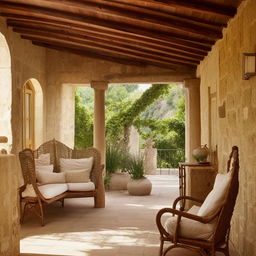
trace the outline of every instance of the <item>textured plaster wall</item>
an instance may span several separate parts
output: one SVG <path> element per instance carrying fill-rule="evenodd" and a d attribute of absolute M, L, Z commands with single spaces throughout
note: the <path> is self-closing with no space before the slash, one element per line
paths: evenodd
<path fill-rule="evenodd" d="M 236 249 L 241 256 L 256 256 L 256 246 L 255 242 L 256 232 L 256 140 L 256 77 L 252 77 L 249 81 L 242 80 L 242 52 L 256 52 L 256 0 L 246 0 L 239 8 L 238 13 L 225 30 L 223 39 L 216 44 L 207 58 L 201 64 L 198 69 L 198 74 L 201 78 L 201 128 L 202 132 L 201 136 L 202 144 L 209 142 L 209 100 L 208 93 L 209 87 L 211 93 L 216 93 L 217 107 L 222 106 L 225 101 L 225 111 L 221 110 L 225 117 L 221 118 L 217 115 L 215 127 L 217 131 L 214 139 L 218 147 L 219 171 L 225 170 L 226 162 L 232 145 L 239 145 L 240 155 L 240 188 L 236 206 L 232 221 L 231 239 Z"/>
<path fill-rule="evenodd" d="M 2 18 L 0 18 L 0 33 L 4 36 L 9 48 L 11 57 L 11 69 L 12 91 L 12 117 L 11 121 L 12 133 L 12 152 L 16 153 L 21 150 L 22 146 L 22 88 L 26 81 L 31 78 L 38 80 L 41 86 L 44 94 L 45 92 L 46 77 L 45 68 L 46 63 L 45 61 L 46 57 L 45 50 L 46 49 L 32 45 L 32 43 L 26 40 L 22 40 L 18 34 L 13 32 L 11 28 L 7 28 L 5 20 Z"/>
<path fill-rule="evenodd" d="M 174 71 L 159 68 L 151 66 L 144 67 L 119 64 L 103 60 L 88 58 L 86 57 L 47 49 L 47 61 L 46 65 L 47 69 L 47 101 L 46 138 L 49 139 L 56 138 L 71 147 L 74 145 L 74 89 L 76 85 L 82 85 L 89 84 L 93 81 L 106 81 L 110 83 L 136 83 L 179 82 L 183 82 L 184 80 L 195 76 L 194 72 L 192 73 L 185 70 L 181 71 L 178 70 Z"/>
<path fill-rule="evenodd" d="M 20 39 L 20 36 L 7 27 L 4 19 L 0 17 L 0 31 L 1 35 L 5 40 L 10 52 L 10 62 L 7 66 L 11 68 L 11 73 L 3 69 L 0 72 L 0 93 L 6 101 L 1 101 L 0 116 L 0 125 L 5 122 L 4 127 L 11 127 L 12 132 L 9 132 L 8 137 L 10 137 L 9 141 L 12 142 L 12 152 L 17 153 L 22 149 L 22 88 L 26 81 L 31 78 L 38 80 L 42 87 L 43 92 L 45 92 L 45 49 L 33 46 L 30 42 Z M 1 202 L 0 221 L 0 255 L 13 256 L 19 255 L 19 244 L 20 236 L 19 214 L 18 187 L 22 184 L 21 173 L 14 156 L 8 156 L 0 157 L 0 198 Z M 0 54 L 0 64 L 4 62 L 8 56 Z M 1 130 L 0 135 L 4 135 Z M 7 84 L 9 80 L 10 86 Z"/>

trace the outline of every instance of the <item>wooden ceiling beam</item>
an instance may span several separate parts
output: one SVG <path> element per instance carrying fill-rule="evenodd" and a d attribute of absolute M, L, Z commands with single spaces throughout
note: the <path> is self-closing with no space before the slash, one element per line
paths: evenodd
<path fill-rule="evenodd" d="M 173 54 L 179 56 L 183 56 L 194 59 L 202 59 L 206 55 L 206 51 L 202 51 L 201 49 L 197 50 L 193 49 L 193 51 L 190 49 L 185 47 L 164 42 L 161 44 L 156 40 L 149 38 L 143 38 L 133 35 L 134 36 L 127 34 L 114 32 L 112 31 L 107 31 L 99 29 L 92 29 L 91 27 L 83 26 L 83 28 L 74 27 L 70 28 L 70 26 L 65 24 L 60 24 L 33 20 L 33 22 L 25 20 L 19 20 L 7 19 L 7 25 L 16 28 L 26 28 L 47 29 L 51 31 L 61 31 L 64 33 L 73 32 L 77 34 L 99 38 L 103 38 L 111 41 L 112 42 L 119 42 L 147 49 L 153 49 L 161 53 L 168 53 Z"/>
<path fill-rule="evenodd" d="M 223 22 L 215 22 L 205 19 L 187 14 L 180 14 L 174 11 L 173 5 L 167 5 L 171 11 L 166 11 L 166 5 L 153 2 L 153 7 L 149 4 L 145 3 L 146 1 L 137 0 L 133 1 L 128 0 L 124 1 L 118 1 L 112 0 L 114 1 L 104 0 L 74 0 L 75 2 L 94 4 L 94 6 L 98 6 L 100 8 L 105 7 L 109 7 L 113 8 L 117 10 L 119 9 L 136 13 L 141 13 L 144 15 L 150 15 L 156 19 L 162 18 L 165 19 L 171 18 L 176 19 L 182 22 L 183 21 L 188 22 L 191 24 L 196 24 L 205 26 L 209 26 L 210 28 L 217 29 L 221 27 L 225 27 L 227 24 Z M 155 3 L 163 8 L 154 8 Z"/>
<path fill-rule="evenodd" d="M 81 4 L 80 5 L 76 4 L 70 5 L 57 2 L 42 0 L 1 0 L 1 9 L 6 8 L 16 10 L 27 11 L 31 13 L 37 13 L 46 14 L 52 16 L 56 16 L 68 19 L 72 19 L 84 22 L 88 22 L 97 25 L 99 25 L 125 31 L 129 31 L 135 33 L 138 31 L 143 31 L 145 35 L 150 34 L 160 34 L 165 37 L 169 36 L 179 38 L 185 40 L 199 42 L 199 43 L 212 45 L 217 39 L 221 38 L 222 34 L 220 31 L 212 31 L 209 29 L 205 29 L 187 24 L 184 25 L 174 20 L 172 23 L 164 24 L 160 21 L 155 20 L 155 22 L 146 20 L 141 17 L 135 16 L 132 18 L 127 17 L 124 12 L 120 15 L 100 11 L 95 8 L 85 6 Z"/>
<path fill-rule="evenodd" d="M 113 47 L 103 47 L 95 43 L 90 45 L 89 46 L 87 42 L 86 46 L 83 41 L 74 39 L 70 40 L 70 38 L 63 38 L 59 37 L 51 38 L 47 37 L 49 36 L 24 34 L 25 35 L 21 35 L 22 38 L 37 42 L 41 42 L 45 43 L 50 42 L 57 43 L 60 45 L 64 44 L 69 47 L 73 47 L 79 50 L 91 50 L 101 52 L 108 54 L 109 53 L 116 56 L 133 58 L 133 59 L 145 62 L 151 65 L 155 65 L 169 67 L 171 68 L 176 65 L 182 65 L 187 66 L 194 67 L 197 65 L 189 64 L 185 64 L 179 61 L 167 61 L 155 59 L 145 54 L 134 54 L 134 53 L 117 50 Z"/>
<path fill-rule="evenodd" d="M 213 15 L 220 15 L 229 18 L 233 17 L 236 13 L 236 8 L 231 6 L 216 4 L 204 2 L 196 0 L 142 0 L 131 0 L 133 1 L 127 0 L 112 0 L 115 2 L 132 5 L 137 6 L 144 7 L 155 10 L 166 12 L 173 12 L 173 8 L 177 8 L 181 9 L 185 11 L 191 11 L 196 12 Z"/>
<path fill-rule="evenodd" d="M 86 41 L 99 43 L 104 45 L 117 47 L 123 50 L 131 50 L 151 54 L 159 58 L 172 59 L 187 61 L 191 61 L 191 63 L 199 63 L 199 60 L 202 60 L 204 58 L 201 56 L 196 56 L 192 54 L 186 53 L 187 54 L 182 54 L 176 51 L 171 50 L 167 51 L 157 47 L 149 47 L 143 43 L 134 43 L 126 39 L 121 40 L 117 40 L 113 37 L 106 35 L 103 36 L 93 32 L 87 32 L 77 31 L 73 29 L 70 31 L 59 27 L 45 26 L 40 25 L 36 24 L 26 24 L 26 26 L 20 24 L 15 26 L 14 27 L 14 31 L 21 34 L 27 33 L 40 34 L 43 32 L 46 34 L 50 32 L 54 38 L 54 34 L 60 35 L 64 35 L 79 39 Z"/>
<path fill-rule="evenodd" d="M 145 34 L 145 30 L 128 31 L 120 30 L 106 27 L 88 23 L 90 22 L 80 21 L 74 20 L 45 14 L 25 11 L 23 10 L 19 10 L 11 8 L 1 7 L 0 11 L 0 15 L 5 16 L 3 17 L 19 20 L 24 20 L 34 22 L 39 21 L 48 23 L 53 24 L 65 25 L 82 29 L 86 27 L 95 30 L 99 30 L 104 31 L 107 33 L 111 33 L 117 35 L 123 35 L 127 36 L 131 38 L 140 38 L 144 40 L 150 40 L 157 43 L 161 45 L 182 47 L 184 49 L 189 49 L 204 53 L 205 53 L 211 49 L 210 45 L 205 45 L 201 43 L 205 43 L 200 40 L 194 41 L 194 42 L 174 37 L 166 35 L 165 36 L 157 33 L 150 32 Z"/>
<path fill-rule="evenodd" d="M 41 31 L 34 31 L 32 32 L 23 30 L 21 33 L 22 38 L 29 37 L 40 37 L 38 38 L 44 37 L 49 39 L 49 40 L 53 38 L 67 41 L 67 42 L 71 41 L 80 44 L 84 47 L 95 48 L 97 49 L 110 51 L 115 53 L 119 55 L 127 55 L 138 56 L 150 60 L 164 62 L 168 62 L 182 65 L 182 64 L 195 66 L 200 63 L 199 62 L 198 60 L 189 60 L 184 58 L 172 56 L 172 57 L 168 56 L 168 57 L 162 55 L 156 55 L 155 53 L 143 51 L 140 51 L 136 49 L 129 47 L 131 48 L 125 48 L 122 46 L 112 45 L 107 42 L 103 40 L 99 41 L 82 38 L 80 38 L 73 36 L 54 33 L 49 33 L 51 32 L 44 33 Z"/>

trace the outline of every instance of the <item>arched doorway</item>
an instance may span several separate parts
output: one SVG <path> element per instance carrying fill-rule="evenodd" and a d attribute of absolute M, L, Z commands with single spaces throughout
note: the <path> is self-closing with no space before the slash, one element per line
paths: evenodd
<path fill-rule="evenodd" d="M 11 58 L 9 48 L 6 40 L 4 36 L 0 32 L 0 57 L 1 55 L 0 62 L 0 136 L 5 136 L 9 139 L 7 144 L 1 144 L 0 148 L 5 148 L 9 153 L 11 150 L 12 140 L 11 117 L 12 92 L 11 73 Z"/>
<path fill-rule="evenodd" d="M 43 141 L 43 92 L 40 83 L 36 79 L 32 78 L 25 83 L 23 87 L 23 148 L 29 148 L 34 149 L 38 147 Z"/>

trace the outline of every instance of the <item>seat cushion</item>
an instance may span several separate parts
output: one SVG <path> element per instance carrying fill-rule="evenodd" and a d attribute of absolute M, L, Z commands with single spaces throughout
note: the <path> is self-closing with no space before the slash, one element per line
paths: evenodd
<path fill-rule="evenodd" d="M 22 197 L 24 198 L 27 197 L 35 197 L 37 196 L 34 189 L 32 184 L 27 184 L 25 189 L 22 193 Z"/>
<path fill-rule="evenodd" d="M 180 231 L 179 235 L 185 238 L 201 239 L 206 240 L 210 239 L 214 230 L 215 224 L 216 222 L 204 224 L 197 221 L 196 221 L 182 217 L 181 219 L 179 231 Z M 177 216 L 172 216 L 174 217 L 169 217 L 166 221 L 164 226 L 166 230 L 170 235 L 174 235 L 177 220 Z M 198 211 L 199 211 L 200 207 L 196 206 L 194 206 L 187 212 L 192 214 L 197 215 Z"/>
<path fill-rule="evenodd" d="M 50 199 L 63 193 L 67 191 L 68 189 L 68 188 L 67 184 L 45 184 L 47 185 L 42 185 L 38 187 L 39 190 L 44 197 L 44 198 L 49 199 Z"/>
<path fill-rule="evenodd" d="M 88 182 L 84 183 L 67 183 L 68 189 L 70 191 L 91 191 L 95 190 L 95 186 L 93 182 Z"/>
<path fill-rule="evenodd" d="M 201 206 L 198 212 L 198 216 L 206 217 L 214 214 L 218 212 L 223 204 L 225 200 L 228 189 L 231 181 L 232 173 L 233 172 L 229 172 L 225 174 L 218 174 L 216 177 L 213 189 L 212 190 L 208 195 Z"/>

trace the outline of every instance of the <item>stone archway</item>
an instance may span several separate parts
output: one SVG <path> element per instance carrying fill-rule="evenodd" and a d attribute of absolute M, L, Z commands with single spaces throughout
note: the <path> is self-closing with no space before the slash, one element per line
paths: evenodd
<path fill-rule="evenodd" d="M 0 32 L 0 57 L 1 55 L 0 62 L 0 117 L 0 136 L 6 136 L 8 139 L 8 143 L 1 145 L 1 148 L 5 148 L 9 153 L 11 150 L 12 140 L 11 117 L 12 94 L 12 90 L 11 69 L 11 58 L 9 48 L 6 40 L 4 36 Z"/>

